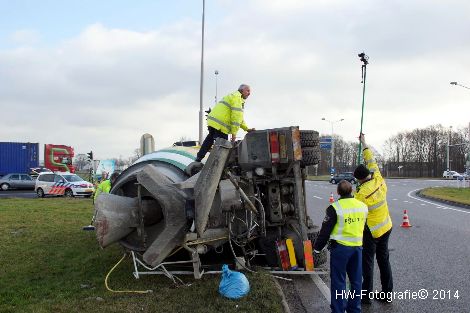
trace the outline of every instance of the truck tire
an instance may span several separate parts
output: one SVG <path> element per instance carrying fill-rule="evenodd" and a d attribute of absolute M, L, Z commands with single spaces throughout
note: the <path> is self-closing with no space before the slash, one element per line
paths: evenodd
<path fill-rule="evenodd" d="M 327 263 L 327 253 L 326 249 L 324 249 L 319 253 L 314 253 L 314 268 L 315 268 L 319 267 Z M 315 231 L 308 233 L 308 239 L 311 240 L 312 244 L 313 245 L 315 241 L 318 236 L 319 232 L 319 230 L 315 230 Z M 314 227 L 317 229 L 320 227 Z"/>
<path fill-rule="evenodd" d="M 304 166 L 315 165 L 319 164 L 320 158 L 320 151 L 319 147 L 303 147 L 302 150 L 302 157 L 301 166 Z"/>
<path fill-rule="evenodd" d="M 319 145 L 319 134 L 317 131 L 309 130 L 301 130 L 300 133 L 300 137 L 301 147 L 318 147 Z"/>

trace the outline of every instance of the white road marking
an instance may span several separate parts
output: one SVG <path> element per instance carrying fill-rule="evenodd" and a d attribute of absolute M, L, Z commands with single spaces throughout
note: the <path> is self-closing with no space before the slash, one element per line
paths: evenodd
<path fill-rule="evenodd" d="M 468 214 L 470 214 L 470 211 L 467 211 L 453 208 L 445 206 L 428 201 L 417 198 L 411 195 L 413 193 L 421 189 L 416 189 L 411 191 L 406 195 L 411 198 L 422 202 L 436 206 L 436 208 L 446 210 L 450 210 Z"/>
<path fill-rule="evenodd" d="M 330 305 L 331 303 L 331 294 L 330 290 L 326 284 L 324 282 L 318 275 L 319 274 L 312 274 L 310 276 L 313 281 L 325 298 Z"/>
<path fill-rule="evenodd" d="M 424 206 L 427 205 L 423 203 L 419 205 Z"/>
<path fill-rule="evenodd" d="M 316 196 L 312 196 L 315 198 L 322 200 L 323 198 Z"/>
<path fill-rule="evenodd" d="M 399 199 L 392 199 L 393 201 L 397 201 Z"/>

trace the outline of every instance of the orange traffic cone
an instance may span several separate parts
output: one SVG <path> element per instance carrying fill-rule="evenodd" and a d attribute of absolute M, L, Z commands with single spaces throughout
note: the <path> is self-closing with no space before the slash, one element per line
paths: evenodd
<path fill-rule="evenodd" d="M 406 208 L 404 211 L 403 220 L 402 224 L 399 226 L 407 228 L 408 228 L 413 226 L 410 224 Z"/>
<path fill-rule="evenodd" d="M 329 203 L 333 203 L 335 201 L 333 195 L 333 193 L 331 193 L 329 199 Z"/>

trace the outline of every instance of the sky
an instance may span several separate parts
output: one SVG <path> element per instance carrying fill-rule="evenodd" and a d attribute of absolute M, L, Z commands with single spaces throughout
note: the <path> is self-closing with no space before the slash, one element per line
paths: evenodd
<path fill-rule="evenodd" d="M 205 42 L 203 109 L 215 106 L 216 84 L 218 98 L 236 90 L 241 83 L 250 84 L 252 92 L 245 105 L 245 121 L 250 128 L 262 129 L 290 126 L 316 130 L 323 134 L 333 133 L 347 141 L 356 141 L 360 130 L 362 98 L 361 63 L 357 55 L 364 51 L 369 57 L 366 82 L 363 130 L 368 141 L 380 152 L 385 141 L 400 132 L 437 124 L 456 129 L 468 127 L 470 120 L 470 89 L 449 84 L 452 80 L 470 88 L 470 2 L 462 0 L 438 1 L 416 1 L 276 0 L 206 0 L 205 5 Z M 198 140 L 201 45 L 202 0 L 184 0 L 162 1 L 154 0 L 14 1 L 0 0 L 0 141 L 64 144 L 74 147 L 76 154 L 92 151 L 97 159 L 132 156 L 144 132 L 153 135 L 157 149 L 167 147 L 182 138 Z M 241 138 L 245 135 L 241 129 L 237 135 Z"/>

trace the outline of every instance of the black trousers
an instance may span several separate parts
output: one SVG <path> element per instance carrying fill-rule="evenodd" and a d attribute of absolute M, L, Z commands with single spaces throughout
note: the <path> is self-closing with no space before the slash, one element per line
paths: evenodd
<path fill-rule="evenodd" d="M 226 134 L 221 131 L 209 126 L 208 129 L 209 133 L 208 134 L 205 138 L 197 155 L 196 161 L 200 162 L 211 148 L 214 142 L 217 138 L 222 138 L 228 140 L 228 134 Z"/>
<path fill-rule="evenodd" d="M 389 260 L 389 254 L 388 243 L 392 228 L 387 232 L 378 238 L 373 238 L 369 228 L 366 226 L 363 233 L 363 251 L 362 264 L 363 278 L 362 289 L 367 291 L 368 293 L 373 291 L 374 259 L 374 255 L 376 255 L 377 262 L 380 272 L 380 278 L 383 292 L 389 292 L 393 291 L 393 282 L 391 266 Z"/>

